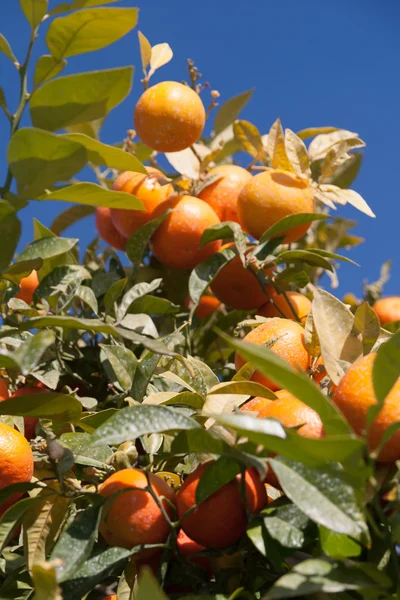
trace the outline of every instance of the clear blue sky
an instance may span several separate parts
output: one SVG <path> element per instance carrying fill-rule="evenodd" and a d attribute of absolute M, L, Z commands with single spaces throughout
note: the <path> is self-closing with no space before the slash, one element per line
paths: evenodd
<path fill-rule="evenodd" d="M 363 168 L 353 187 L 370 203 L 378 218 L 371 219 L 350 208 L 340 208 L 340 214 L 360 221 L 356 234 L 365 237 L 366 242 L 351 252 L 351 257 L 361 264 L 360 268 L 345 264 L 341 266 L 339 295 L 349 290 L 360 294 L 362 279 L 377 279 L 381 262 L 393 258 L 392 278 L 385 290 L 386 294 L 400 294 L 400 195 L 397 177 L 399 173 L 400 97 L 400 2 L 396 0 L 302 0 L 250 0 L 244 3 L 237 0 L 149 0 L 145 1 L 122 0 L 119 6 L 140 7 L 139 28 L 153 44 L 168 41 L 174 52 L 174 60 L 155 75 L 154 83 L 163 79 L 183 80 L 186 76 L 186 57 L 194 59 L 205 80 L 221 92 L 221 101 L 250 88 L 256 88 L 253 98 L 241 116 L 255 123 L 264 134 L 279 115 L 284 126 L 296 130 L 311 126 L 333 125 L 357 132 L 367 143 Z M 136 66 L 133 90 L 128 99 L 110 114 L 103 129 L 102 140 L 111 143 L 121 140 L 132 125 L 133 107 L 141 91 L 141 75 L 136 29 L 116 44 L 102 51 L 71 58 L 64 74 L 132 64 Z M 29 27 L 20 12 L 18 0 L 2 0 L 0 30 L 9 40 L 18 58 L 23 59 Z M 48 226 L 63 206 L 59 203 L 33 203 L 21 213 L 23 228 L 22 247 L 32 238 L 32 216 Z M 18 84 L 17 74 L 7 59 L 0 55 L 0 84 L 5 88 L 10 109 L 14 109 Z M 64 234 L 87 242 L 95 236 L 94 218 L 88 218 Z M 5 174 L 5 141 L 8 134 L 8 124 L 0 113 L 0 147 L 1 182 Z M 45 26 L 34 52 L 34 59 L 47 52 L 44 43 Z"/>

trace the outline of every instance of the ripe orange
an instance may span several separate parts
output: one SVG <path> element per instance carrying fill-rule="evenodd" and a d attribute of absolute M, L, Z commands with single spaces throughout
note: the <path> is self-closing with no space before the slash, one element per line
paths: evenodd
<path fill-rule="evenodd" d="M 278 318 L 272 318 L 251 331 L 245 336 L 244 341 L 260 345 L 265 345 L 269 343 L 275 342 L 268 348 L 273 352 L 288 362 L 292 367 L 300 369 L 307 370 L 310 363 L 310 357 L 304 345 L 304 331 L 301 325 L 288 319 Z M 264 385 L 272 390 L 278 390 L 279 386 L 260 373 L 255 371 L 251 379 Z M 246 363 L 240 355 L 236 352 L 235 361 L 236 370 L 238 370 Z"/>
<path fill-rule="evenodd" d="M 143 490 L 148 485 L 146 474 L 138 469 L 124 469 L 113 474 L 100 486 L 99 491 L 101 495 L 107 498 L 120 491 L 135 488 L 130 491 L 126 491 L 115 498 L 102 520 L 100 527 L 100 531 L 109 545 L 122 547 L 130 549 L 137 545 L 162 543 L 167 539 L 169 532 L 169 526 L 157 504 L 149 492 Z M 161 502 L 167 514 L 171 517 L 173 511 L 170 505 L 175 503 L 175 494 L 171 487 L 160 478 L 152 474 L 148 474 L 151 487 L 158 497 L 165 497 Z"/>
<path fill-rule="evenodd" d="M 221 303 L 215 296 L 207 295 L 202 296 L 198 305 L 195 311 L 196 316 L 203 320 L 207 318 L 216 311 L 220 309 Z M 185 300 L 185 307 L 190 309 L 192 305 L 191 299 L 188 296 Z"/>
<path fill-rule="evenodd" d="M 35 435 L 35 429 L 38 422 L 38 417 L 31 417 L 27 416 L 29 417 L 24 417 L 24 426 L 25 436 L 27 440 L 31 440 Z M 38 386 L 25 386 L 17 390 L 12 394 L 12 398 L 28 395 L 42 393 L 46 390 Z"/>
<path fill-rule="evenodd" d="M 191 269 L 217 251 L 221 245 L 220 241 L 211 242 L 203 246 L 199 246 L 203 232 L 209 227 L 221 223 L 213 209 L 205 202 L 192 196 L 185 195 L 171 197 L 163 203 L 158 205 L 151 218 L 155 218 L 171 208 L 173 212 L 166 217 L 154 234 L 151 243 L 152 251 L 159 261 L 169 267 L 176 268 Z"/>
<path fill-rule="evenodd" d="M 208 173 L 208 177 L 217 176 L 222 177 L 202 189 L 197 196 L 209 204 L 215 211 L 221 221 L 231 221 L 238 222 L 237 205 L 238 197 L 241 190 L 244 186 L 252 177 L 250 173 L 242 167 L 234 165 L 221 165 L 213 169 Z"/>
<path fill-rule="evenodd" d="M 209 548 L 224 548 L 237 542 L 246 530 L 247 522 L 246 509 L 241 495 L 240 486 L 241 475 L 237 476 L 235 480 L 229 482 L 209 497 L 184 518 L 185 513 L 196 505 L 196 489 L 203 474 L 213 462 L 209 461 L 200 466 L 187 478 L 177 494 L 177 505 L 178 517 L 182 520 L 181 524 L 184 531 L 195 542 Z M 265 488 L 255 469 L 247 469 L 245 475 L 245 489 L 247 508 L 251 514 L 256 514 L 265 506 L 267 499 Z"/>
<path fill-rule="evenodd" d="M 396 321 L 400 321 L 400 297 L 387 297 L 379 300 L 374 304 L 373 308 L 379 318 L 381 325 L 392 322 Z"/>
<path fill-rule="evenodd" d="M 312 213 L 316 209 L 311 188 L 308 181 L 295 174 L 280 170 L 268 170 L 254 176 L 242 189 L 238 199 L 238 208 L 239 222 L 246 231 L 255 238 L 259 239 L 265 231 L 282 218 L 299 213 Z M 291 228 L 286 233 L 283 242 L 287 244 L 296 241 L 304 235 L 310 226 L 309 223 Z"/>
<path fill-rule="evenodd" d="M 211 290 L 220 301 L 229 306 L 236 309 L 247 310 L 258 308 L 265 303 L 268 298 L 257 278 L 256 272 L 251 267 L 247 268 L 244 267 L 239 256 L 237 256 L 219 271 L 211 285 Z M 265 270 L 265 276 L 272 276 L 272 270 Z M 233 244 L 226 244 L 220 249 L 224 249 L 234 245 Z"/>
<path fill-rule="evenodd" d="M 300 435 L 311 438 L 319 438 L 323 436 L 323 426 L 320 418 L 317 412 L 301 401 L 286 390 L 283 389 L 276 392 L 277 400 L 269 400 L 265 398 L 257 397 L 253 398 L 240 408 L 243 411 L 252 411 L 257 412 L 260 418 L 276 418 L 287 428 L 299 427 L 296 432 Z"/>
<path fill-rule="evenodd" d="M 0 402 L 9 398 L 9 394 L 8 387 L 6 381 L 2 378 L 0 376 Z"/>
<path fill-rule="evenodd" d="M 144 92 L 137 102 L 134 113 L 134 123 L 136 131 L 142 141 L 152 149 L 161 152 L 177 152 L 189 147 L 199 139 L 204 128 L 206 115 L 203 104 L 198 94 L 189 87 L 177 82 L 167 81 L 154 85 Z"/>
<path fill-rule="evenodd" d="M 346 372 L 334 392 L 333 401 L 340 409 L 356 433 L 362 435 L 365 431 L 367 420 L 367 412 L 369 407 L 377 403 L 372 380 L 373 365 L 376 354 L 372 353 L 357 360 Z M 386 398 L 383 407 L 378 414 L 369 431 L 368 444 L 371 451 L 376 449 L 386 429 L 393 423 L 400 421 L 400 376 Z M 400 430 L 398 430 L 384 446 L 378 456 L 378 460 L 384 462 L 393 462 L 400 459 Z"/>
<path fill-rule="evenodd" d="M 187 535 L 183 529 L 180 529 L 177 538 L 177 547 L 179 552 L 183 557 L 187 557 L 189 561 L 199 566 L 207 572 L 211 577 L 212 569 L 210 559 L 206 556 L 192 556 L 193 554 L 197 554 L 207 549 L 193 540 Z"/>
<path fill-rule="evenodd" d="M 18 431 L 7 425 L 0 423 L 0 490 L 8 486 L 16 483 L 29 482 L 33 476 L 34 462 L 32 451 L 28 442 Z M 0 507 L 0 515 L 21 497 L 22 493 L 15 493 L 4 502 Z"/>
<path fill-rule="evenodd" d="M 111 219 L 111 209 L 107 207 L 96 207 L 96 225 L 97 231 L 101 239 L 114 248 L 121 251 L 125 250 L 127 238 L 120 233 L 116 228 Z"/>
<path fill-rule="evenodd" d="M 290 305 L 287 301 L 284 295 L 273 292 L 270 299 L 257 311 L 257 314 L 267 318 L 276 317 L 285 317 L 294 320 L 300 320 L 303 324 L 305 321 L 307 316 L 311 309 L 311 301 L 306 296 L 294 291 L 289 291 L 285 293 L 289 299 Z M 293 313 L 292 307 L 297 315 Z"/>
<path fill-rule="evenodd" d="M 152 213 L 158 205 L 174 194 L 174 189 L 171 184 L 161 185 L 160 180 L 164 177 L 161 171 L 152 167 L 145 167 L 149 175 L 130 171 L 123 172 L 118 176 L 113 185 L 114 190 L 127 192 L 135 196 L 144 204 L 144 210 L 111 209 L 111 217 L 113 224 L 116 228 L 125 238 L 129 238 L 135 231 L 147 223 L 151 218 Z"/>
<path fill-rule="evenodd" d="M 39 284 L 39 282 L 36 270 L 32 270 L 32 271 L 28 276 L 21 279 L 19 284 L 20 290 L 16 296 L 18 298 L 26 302 L 27 304 L 31 304 L 33 299 L 33 295 L 35 291 Z"/>

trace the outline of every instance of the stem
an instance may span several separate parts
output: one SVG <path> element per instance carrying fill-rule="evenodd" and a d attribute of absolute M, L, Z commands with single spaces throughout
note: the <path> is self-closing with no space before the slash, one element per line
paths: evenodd
<path fill-rule="evenodd" d="M 37 34 L 37 27 L 32 33 L 30 39 L 26 57 L 24 62 L 19 69 L 20 77 L 20 98 L 18 107 L 16 113 L 12 116 L 10 122 L 11 126 L 10 139 L 14 134 L 18 130 L 23 113 L 26 106 L 29 101 L 30 97 L 27 90 L 27 71 L 32 52 L 33 47 Z M 13 178 L 10 168 L 8 168 L 6 179 L 1 192 L 2 197 L 9 192 Z"/>

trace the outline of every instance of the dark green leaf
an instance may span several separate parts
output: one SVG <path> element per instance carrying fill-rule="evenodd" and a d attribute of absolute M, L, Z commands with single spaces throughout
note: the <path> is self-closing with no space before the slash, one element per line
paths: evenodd
<path fill-rule="evenodd" d="M 129 291 L 125 293 L 118 308 L 117 315 L 118 320 L 121 321 L 125 315 L 128 311 L 131 305 L 134 301 L 159 288 L 163 280 L 159 278 L 149 282 L 151 283 L 143 282 L 139 283 L 133 286 Z"/>
<path fill-rule="evenodd" d="M 128 408 L 122 409 L 97 429 L 92 438 L 91 446 L 98 446 L 105 443 L 114 444 L 119 444 L 125 441 L 134 439 L 146 434 L 183 430 L 194 429 L 199 427 L 198 423 L 189 417 L 182 414 L 177 410 L 172 408 L 161 406 L 141 405 L 137 405 Z"/>
<path fill-rule="evenodd" d="M 74 224 L 78 221 L 90 215 L 94 214 L 96 210 L 94 206 L 86 205 L 82 204 L 82 205 L 71 206 L 57 215 L 51 225 L 51 231 L 56 235 L 60 235 L 64 230 L 68 228 Z"/>
<path fill-rule="evenodd" d="M 49 274 L 44 277 L 35 291 L 34 295 L 34 299 L 38 300 L 66 292 L 68 288 L 72 284 L 80 285 L 82 281 L 92 278 L 91 277 L 90 273 L 83 267 L 79 265 L 65 265 L 53 268 Z M 44 238 L 47 239 L 58 239 L 56 238 Z"/>
<path fill-rule="evenodd" d="M 76 123 L 83 123 L 104 117 L 127 96 L 130 90 L 132 81 L 132 67 L 123 67 L 113 69 L 83 73 L 61 77 L 46 83 L 34 94 L 30 103 L 30 110 L 33 126 L 52 131 L 57 130 Z"/>
<path fill-rule="evenodd" d="M 113 283 L 109 288 L 104 297 L 104 306 L 107 314 L 113 313 L 115 305 L 117 301 L 120 297 L 124 290 L 127 283 L 127 278 L 123 278 Z"/>
<path fill-rule="evenodd" d="M 139 268 L 150 239 L 162 222 L 171 211 L 168 210 L 157 218 L 148 222 L 133 233 L 128 240 L 125 250 L 128 257 L 131 261 L 135 270 Z"/>
<path fill-rule="evenodd" d="M 236 257 L 236 252 L 230 248 L 226 248 L 217 252 L 195 267 L 190 274 L 189 283 L 189 294 L 194 304 L 190 312 L 193 314 L 203 293 L 205 292 L 220 270 L 227 264 Z"/>
<path fill-rule="evenodd" d="M 137 365 L 137 360 L 133 352 L 124 346 L 116 345 L 107 345 L 101 344 L 100 360 L 105 371 L 112 383 L 117 383 L 123 391 L 128 391 L 132 386 L 133 379 Z"/>
<path fill-rule="evenodd" d="M 19 262 L 39 258 L 46 259 L 55 257 L 61 255 L 75 247 L 79 239 L 69 238 L 48 237 L 33 242 L 19 255 L 17 262 Z"/>
<path fill-rule="evenodd" d="M 14 212 L 1 211 L 0 214 L 0 237 L 1 241 L 0 264 L 0 272 L 7 270 L 13 257 L 18 244 L 21 232 L 21 225 L 20 221 Z M 0 209 L 8 205 L 7 201 L 0 200 Z"/>
<path fill-rule="evenodd" d="M 42 55 L 38 60 L 36 64 L 34 75 L 34 87 L 37 88 L 43 83 L 48 80 L 53 78 L 63 71 L 67 63 L 64 59 L 59 60 L 50 55 Z"/>
<path fill-rule="evenodd" d="M 296 226 L 315 221 L 324 219 L 331 218 L 330 215 L 325 215 L 317 213 L 296 213 L 298 214 L 291 215 L 284 217 L 272 225 L 268 230 L 264 232 L 260 239 L 260 243 L 264 242 L 269 239 L 278 235 L 283 234 L 289 229 Z"/>
<path fill-rule="evenodd" d="M 370 408 L 368 412 L 368 423 L 370 424 L 375 418 L 381 408 L 386 397 L 399 378 L 400 368 L 400 329 L 387 341 L 381 345 L 374 361 L 372 375 L 375 394 L 378 401 L 377 405 Z"/>
<path fill-rule="evenodd" d="M 231 98 L 222 105 L 218 110 L 215 117 L 214 128 L 215 133 L 218 134 L 235 121 L 241 111 L 246 105 L 250 99 L 253 93 L 252 89 Z"/>
<path fill-rule="evenodd" d="M 352 264 L 356 266 L 360 266 L 359 264 L 352 260 L 347 257 L 331 252 L 329 252 L 323 249 L 320 249 L 310 248 L 309 251 L 318 255 L 335 260 L 338 260 L 346 262 Z"/>
<path fill-rule="evenodd" d="M 146 295 L 134 300 L 128 309 L 130 313 L 142 313 L 150 315 L 156 315 L 175 314 L 180 311 L 180 307 L 172 303 L 168 299 L 151 295 Z"/>
<path fill-rule="evenodd" d="M 217 491 L 224 485 L 234 479 L 241 472 L 240 465 L 233 459 L 225 457 L 218 458 L 218 460 L 211 464 L 203 474 L 196 489 L 196 504 L 199 504 Z"/>
<path fill-rule="evenodd" d="M 38 365 L 44 353 L 55 341 L 55 333 L 49 330 L 39 332 L 35 335 L 30 337 L 24 342 L 19 347 L 14 353 L 14 359 L 19 363 L 22 375 L 26 375 Z"/>
<path fill-rule="evenodd" d="M 303 546 L 305 539 L 304 531 L 308 525 L 309 521 L 308 517 L 294 504 L 284 504 L 275 508 L 265 509 L 261 515 L 263 518 L 263 523 L 267 531 L 271 538 L 280 543 L 283 547 L 295 549 L 299 549 Z"/>
<path fill-rule="evenodd" d="M 201 247 L 202 246 L 212 241 L 220 239 L 229 239 L 233 237 L 236 246 L 242 258 L 242 262 L 244 262 L 244 253 L 246 249 L 247 239 L 239 224 L 231 221 L 227 221 L 211 227 L 204 231 L 200 243 Z"/>
<path fill-rule="evenodd" d="M 313 266 L 318 266 L 323 268 L 329 271 L 333 271 L 332 265 L 324 257 L 310 251 L 304 250 L 290 250 L 281 252 L 275 259 L 276 264 L 285 263 L 285 264 L 292 263 L 304 263 L 309 264 Z"/>
<path fill-rule="evenodd" d="M 0 414 L 4 415 L 23 416 L 28 416 L 73 422 L 78 421 L 82 410 L 82 404 L 72 396 L 56 392 L 45 391 L 35 394 L 16 397 L 4 401 L 0 403 Z"/>
<path fill-rule="evenodd" d="M 42 19 L 47 12 L 48 4 L 48 0 L 20 0 L 20 6 L 33 31 L 39 25 Z"/>
<path fill-rule="evenodd" d="M 19 523 L 21 522 L 25 512 L 30 505 L 37 500 L 34 498 L 25 498 L 10 507 L 0 518 L 0 550 L 1 552 L 9 540 L 11 535 Z"/>

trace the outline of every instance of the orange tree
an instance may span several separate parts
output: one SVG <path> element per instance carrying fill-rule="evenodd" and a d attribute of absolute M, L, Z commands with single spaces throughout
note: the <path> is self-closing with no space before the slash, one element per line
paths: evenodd
<path fill-rule="evenodd" d="M 373 217 L 366 202 L 351 186 L 361 165 L 364 142 L 351 132 L 333 127 L 284 130 L 278 118 L 266 133 L 239 116 L 252 94 L 248 91 L 219 104 L 219 93 L 202 84 L 194 62 L 188 61 L 188 82 L 151 83 L 152 74 L 173 57 L 167 42 L 153 46 L 139 31 L 143 92 L 131 122 L 113 147 L 100 141 L 105 116 L 130 94 L 132 67 L 62 75 L 67 59 L 113 44 L 137 25 L 137 10 L 91 0 L 63 1 L 48 12 L 47 0 L 20 0 L 22 12 L 32 28 L 26 58 L 16 57 L 6 39 L 0 36 L 0 49 L 20 75 L 21 91 L 17 107 L 7 105 L 8 87 L 0 88 L 1 117 L 9 121 L 8 162 L 0 190 L 0 421 L 0 598 L 41 600 L 202 598 L 206 599 L 353 598 L 399 598 L 400 335 L 397 331 L 397 299 L 390 299 L 390 310 L 373 310 L 389 271 L 385 264 L 380 281 L 365 287 L 363 300 L 348 295 L 343 302 L 319 286 L 320 277 L 337 286 L 336 263 L 351 260 L 339 254 L 362 241 L 350 232 L 354 224 L 331 211 L 347 203 Z M 35 219 L 33 241 L 15 257 L 21 229 L 18 212 L 29 203 L 46 200 L 71 202 L 48 228 Z M 61 235 L 72 223 L 96 211 L 98 234 L 79 259 L 78 240 Z M 39 31 L 45 33 L 48 52 L 32 65 L 31 52 Z M 79 180 L 84 166 L 91 166 L 97 183 Z M 24 113 L 29 114 L 33 126 L 19 127 Z"/>

